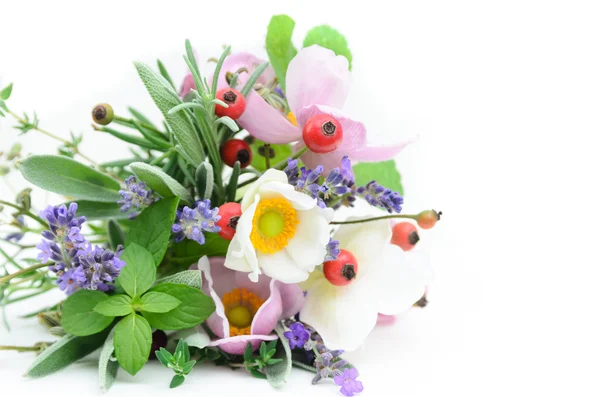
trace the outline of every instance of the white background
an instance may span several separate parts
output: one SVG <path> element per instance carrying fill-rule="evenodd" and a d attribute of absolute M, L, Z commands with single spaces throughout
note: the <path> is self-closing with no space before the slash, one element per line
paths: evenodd
<path fill-rule="evenodd" d="M 345 34 L 352 48 L 354 85 L 345 110 L 367 125 L 370 140 L 391 140 L 420 133 L 420 140 L 396 158 L 405 184 L 405 210 L 410 213 L 433 207 L 444 212 L 443 221 L 433 230 L 422 234 L 424 248 L 429 248 L 436 276 L 427 309 L 410 311 L 391 327 L 376 329 L 361 351 L 347 355 L 360 370 L 366 396 L 391 395 L 414 396 L 568 395 L 589 396 L 599 395 L 598 254 L 598 148 L 600 92 L 600 13 L 594 1 L 413 1 L 191 2 L 104 2 L 3 1 L 0 10 L 0 86 L 12 81 L 16 84 L 9 105 L 16 110 L 37 110 L 42 127 L 66 137 L 69 131 L 86 133 L 82 151 L 96 159 L 114 159 L 127 153 L 121 142 L 91 130 L 90 110 L 96 102 L 110 102 L 121 115 L 130 104 L 158 119 L 159 115 L 134 72 L 133 59 L 151 63 L 160 56 L 177 82 L 184 76 L 183 41 L 190 38 L 202 60 L 219 55 L 223 44 L 266 55 L 262 46 L 270 15 L 285 12 L 297 21 L 294 40 L 299 46 L 307 29 L 326 22 Z M 204 364 L 175 392 L 180 395 L 339 395 L 334 385 L 310 386 L 310 375 L 297 369 L 281 391 L 243 374 Z M 9 391 L 45 395 L 98 394 L 93 360 L 85 360 L 52 377 L 31 381 L 21 377 L 33 358 L 29 353 L 0 352 L 0 395 L 13 395 Z M 13 331 L 0 330 L 0 344 L 28 345 L 40 340 L 52 340 L 34 321 L 17 320 L 17 315 L 59 298 L 60 293 L 8 309 Z M 168 395 L 169 372 L 152 364 L 134 378 L 122 373 L 111 394 Z M 33 132 L 18 139 L 10 121 L 1 120 L 0 151 L 19 139 L 26 152 L 51 153 L 56 146 L 53 141 Z M 25 186 L 16 173 L 0 186 L 1 198 L 12 200 L 14 190 Z M 35 201 L 39 206 L 50 199 L 40 192 Z"/>

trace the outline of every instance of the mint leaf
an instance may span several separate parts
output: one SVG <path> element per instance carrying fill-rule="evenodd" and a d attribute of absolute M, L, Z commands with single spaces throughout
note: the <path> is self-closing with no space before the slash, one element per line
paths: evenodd
<path fill-rule="evenodd" d="M 136 310 L 154 313 L 166 313 L 180 305 L 181 301 L 174 297 L 165 293 L 155 292 L 152 291 L 145 294 L 141 297 L 140 302 L 136 304 Z"/>
<path fill-rule="evenodd" d="M 160 264 L 168 247 L 169 241 L 171 234 L 171 229 L 175 219 L 175 214 L 179 200 L 176 196 L 170 198 L 162 199 L 145 209 L 134 221 L 131 228 L 128 233 L 126 243 L 126 247 L 134 243 L 146 248 L 152 255 L 156 266 Z"/>
<path fill-rule="evenodd" d="M 121 286 L 129 296 L 134 297 L 140 296 L 150 288 L 154 282 L 156 277 L 156 268 L 154 261 L 150 252 L 138 244 L 132 243 L 122 252 L 121 258 L 126 264 L 122 270 L 118 279 Z"/>
<path fill-rule="evenodd" d="M 314 28 L 309 31 L 306 36 L 303 43 L 303 47 L 308 47 L 315 44 L 334 51 L 336 55 L 341 55 L 347 58 L 349 63 L 349 70 L 351 70 L 352 56 L 347 44 L 345 37 L 335 29 L 327 25 L 322 25 Z"/>
<path fill-rule="evenodd" d="M 182 284 L 187 285 L 191 287 L 201 289 L 202 287 L 202 275 L 200 270 L 186 270 L 158 280 L 157 279 L 157 284 L 171 283 L 176 284 Z"/>
<path fill-rule="evenodd" d="M 114 346 L 114 334 L 111 334 L 106 340 L 103 346 L 100 354 L 98 366 L 99 380 L 99 384 L 102 391 L 104 392 L 108 391 L 115 381 L 119 367 L 118 361 L 113 360 Z"/>
<path fill-rule="evenodd" d="M 99 291 L 81 290 L 68 297 L 63 306 L 61 325 L 68 334 L 79 336 L 85 336 L 98 333 L 107 328 L 112 322 L 115 317 L 109 316 L 105 316 L 94 311 L 95 306 L 99 303 L 109 298 L 107 295 Z"/>
<path fill-rule="evenodd" d="M 271 18 L 268 28 L 266 38 L 266 48 L 271 65 L 275 72 L 282 89 L 285 92 L 286 75 L 289 62 L 296 56 L 297 52 L 291 40 L 295 23 L 293 19 L 286 15 L 276 15 Z"/>
<path fill-rule="evenodd" d="M 142 181 L 161 196 L 164 197 L 171 197 L 175 196 L 180 197 L 182 201 L 188 204 L 193 204 L 194 200 L 188 190 L 177 181 L 157 167 L 141 162 L 133 162 L 130 166 L 134 174 Z"/>
<path fill-rule="evenodd" d="M 118 182 L 110 177 L 74 160 L 63 156 L 45 155 L 33 155 L 19 161 L 17 165 L 24 178 L 33 184 L 45 190 L 79 199 L 103 202 L 116 203 L 121 197 L 118 192 L 120 186 Z"/>
<path fill-rule="evenodd" d="M 386 161 L 371 163 L 361 163 L 353 165 L 353 169 L 355 176 L 355 182 L 357 186 L 363 186 L 373 180 L 377 180 L 379 184 L 399 193 L 400 195 L 404 194 L 401 182 L 401 177 L 396 167 L 394 160 L 386 160 Z"/>
<path fill-rule="evenodd" d="M 121 294 L 112 296 L 100 302 L 94 307 L 94 311 L 103 315 L 108 316 L 116 317 L 117 316 L 124 316 L 129 314 L 133 312 L 132 303 L 132 299 L 126 295 Z"/>
<path fill-rule="evenodd" d="M 9 85 L 3 88 L 0 92 L 0 99 L 4 100 L 8 100 L 12 92 L 13 84 L 14 83 L 10 83 Z"/>
<path fill-rule="evenodd" d="M 114 341 L 116 356 L 121 367 L 131 375 L 135 375 L 143 366 L 148 360 L 150 352 L 152 340 L 152 332 L 149 324 L 144 318 L 137 314 L 133 313 L 124 318 L 116 325 L 114 335 Z"/>
<path fill-rule="evenodd" d="M 180 300 L 181 304 L 174 309 L 166 313 L 156 313 L 142 312 L 144 316 L 153 327 L 162 330 L 177 330 L 194 327 L 205 321 L 215 310 L 215 305 L 212 299 L 199 290 L 199 289 L 180 284 L 165 283 L 154 287 L 149 291 L 154 292 L 159 292 L 168 294 Z"/>

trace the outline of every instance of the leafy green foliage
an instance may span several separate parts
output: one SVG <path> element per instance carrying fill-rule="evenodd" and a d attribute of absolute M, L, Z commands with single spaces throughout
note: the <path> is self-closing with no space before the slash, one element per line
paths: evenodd
<path fill-rule="evenodd" d="M 153 256 L 155 265 L 158 266 L 162 260 L 167 249 L 179 199 L 176 197 L 173 197 L 160 200 L 144 210 L 136 219 L 128 233 L 125 246 L 135 243 L 147 249 Z"/>
<path fill-rule="evenodd" d="M 50 155 L 33 155 L 18 162 L 18 167 L 25 179 L 37 186 L 45 190 L 79 199 L 103 202 L 117 202 L 120 198 L 118 191 L 120 187 L 118 182 L 110 177 L 67 157 Z"/>
<path fill-rule="evenodd" d="M 161 349 L 155 352 L 158 359 L 165 367 L 173 369 L 175 374 L 170 384 L 170 388 L 174 388 L 179 386 L 184 382 L 186 374 L 187 376 L 196 364 L 196 360 L 190 360 L 190 354 L 188 345 L 186 341 L 182 339 L 180 339 L 173 355 L 163 347 Z"/>
<path fill-rule="evenodd" d="M 128 214 L 120 211 L 120 205 L 115 202 L 101 202 L 82 200 L 77 200 L 78 207 L 77 214 L 81 216 L 85 216 L 87 220 L 95 220 L 118 219 L 128 219 Z"/>
<path fill-rule="evenodd" d="M 181 284 L 166 283 L 157 285 L 150 290 L 152 292 L 161 292 L 172 296 L 181 301 L 181 304 L 172 310 L 166 313 L 159 313 L 141 312 L 144 316 L 153 327 L 163 330 L 177 330 L 194 327 L 205 321 L 215 310 L 215 305 L 213 300 L 198 289 Z"/>
<path fill-rule="evenodd" d="M 9 85 L 0 90 L 0 99 L 4 100 L 8 100 L 9 99 L 12 92 L 13 84 L 14 83 L 10 83 Z"/>
<path fill-rule="evenodd" d="M 115 327 L 114 337 L 115 353 L 121 367 L 131 375 L 135 375 L 143 366 L 147 362 L 150 352 L 152 340 L 152 332 L 149 324 L 144 318 L 137 314 L 131 313 L 120 321 Z"/>
<path fill-rule="evenodd" d="M 268 381 L 273 387 L 281 387 L 285 382 L 291 371 L 292 363 L 292 355 L 288 340 L 284 335 L 284 329 L 281 324 L 278 324 L 275 330 L 279 338 L 279 342 L 277 345 L 277 351 L 272 357 L 281 361 L 269 364 L 263 369 Z"/>
<path fill-rule="evenodd" d="M 114 219 L 110 219 L 107 224 L 107 232 L 109 240 L 110 245 L 113 250 L 116 250 L 119 245 L 124 245 L 125 239 L 125 235 L 120 225 Z"/>
<path fill-rule="evenodd" d="M 114 344 L 114 334 L 111 334 L 106 340 L 101 351 L 98 364 L 99 384 L 102 391 L 105 392 L 109 390 L 116 380 L 117 373 L 119 368 L 118 362 L 113 355 L 115 349 Z"/>
<path fill-rule="evenodd" d="M 401 183 L 401 177 L 396 167 L 394 160 L 386 160 L 386 161 L 371 163 L 360 163 L 353 166 L 353 170 L 355 175 L 355 182 L 357 186 L 364 186 L 375 178 L 379 184 L 384 186 L 403 195 L 403 187 Z"/>
<path fill-rule="evenodd" d="M 72 335 L 79 336 L 85 336 L 98 333 L 107 328 L 112 322 L 114 317 L 110 316 L 106 316 L 94 311 L 97 304 L 110 298 L 107 295 L 99 291 L 80 290 L 67 298 L 63 306 L 61 324 L 66 332 Z"/>
<path fill-rule="evenodd" d="M 267 375 L 265 375 L 265 369 L 269 366 L 277 364 L 283 361 L 281 358 L 273 358 L 277 351 L 276 349 L 277 339 L 268 343 L 262 342 L 259 349 L 259 355 L 255 356 L 253 352 L 253 347 L 250 341 L 247 345 L 243 355 L 245 368 L 254 377 L 262 379 L 268 379 Z"/>
<path fill-rule="evenodd" d="M 128 295 L 134 298 L 140 296 L 150 288 L 154 282 L 156 277 L 156 267 L 151 253 L 140 245 L 134 243 L 130 243 L 121 255 L 121 259 L 127 264 L 121 271 L 119 278 L 120 285 L 126 291 Z"/>
<path fill-rule="evenodd" d="M 150 291 L 142 296 L 138 303 L 136 303 L 136 310 L 154 313 L 164 313 L 168 312 L 172 310 L 181 304 L 181 301 L 174 297 L 168 294 L 164 293 Z"/>
<path fill-rule="evenodd" d="M 206 242 L 203 246 L 191 240 L 185 240 L 172 246 L 167 254 L 168 262 L 177 269 L 187 269 L 191 265 L 196 264 L 201 257 L 205 255 L 209 257 L 216 256 L 225 256 L 227 252 L 230 241 L 224 239 L 216 233 L 205 233 Z"/>
<path fill-rule="evenodd" d="M 178 182 L 159 168 L 142 162 L 133 162 L 130 166 L 134 174 L 142 181 L 161 196 L 164 197 L 171 197 L 175 196 L 180 197 L 182 201 L 188 204 L 193 204 L 193 199 L 190 193 Z"/>
<path fill-rule="evenodd" d="M 183 284 L 195 288 L 202 289 L 202 275 L 200 270 L 185 270 L 170 276 L 157 280 L 157 284 L 171 283 L 176 284 Z"/>
<path fill-rule="evenodd" d="M 348 59 L 350 71 L 352 67 L 352 54 L 348 47 L 347 41 L 343 35 L 333 28 L 327 25 L 322 25 L 314 28 L 309 31 L 306 36 L 303 43 L 303 47 L 308 47 L 315 44 L 334 51 L 336 55 L 342 55 Z"/>
<path fill-rule="evenodd" d="M 207 162 L 202 162 L 197 168 L 195 174 L 195 182 L 197 190 L 202 199 L 210 199 L 212 195 L 214 184 L 214 179 L 213 168 L 211 164 Z"/>
<path fill-rule="evenodd" d="M 286 160 L 292 156 L 292 150 L 291 145 L 285 144 L 272 144 L 265 148 L 265 142 L 253 138 L 251 146 L 253 156 L 251 165 L 258 171 L 262 172 L 266 171 L 266 161 L 265 157 L 269 155 L 270 164 L 274 165 Z"/>
<path fill-rule="evenodd" d="M 296 55 L 297 51 L 292 42 L 292 35 L 295 24 L 293 19 L 286 15 L 276 15 L 271 18 L 268 28 L 266 38 L 266 48 L 271 65 L 275 72 L 282 89 L 285 93 L 286 75 L 288 64 Z"/>
<path fill-rule="evenodd" d="M 105 316 L 114 317 L 121 316 L 125 316 L 133 312 L 132 300 L 129 296 L 122 294 L 117 294 L 109 297 L 101 301 L 94 307 L 94 311 L 101 314 Z"/>

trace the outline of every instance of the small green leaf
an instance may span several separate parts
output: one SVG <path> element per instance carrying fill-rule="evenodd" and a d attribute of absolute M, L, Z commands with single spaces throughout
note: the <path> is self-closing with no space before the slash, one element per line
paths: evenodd
<path fill-rule="evenodd" d="M 168 82 L 173 89 L 177 89 L 163 63 L 158 58 L 157 60 L 157 64 L 159 71 L 160 75 Z"/>
<path fill-rule="evenodd" d="M 322 25 L 314 28 L 309 31 L 306 36 L 303 43 L 303 47 L 308 47 L 315 44 L 334 51 L 336 55 L 341 55 L 347 58 L 349 65 L 349 70 L 351 70 L 352 56 L 345 38 L 342 34 L 333 28 L 327 25 Z"/>
<path fill-rule="evenodd" d="M 107 232 L 111 248 L 114 250 L 120 245 L 124 245 L 125 239 L 125 235 L 120 225 L 113 219 L 109 219 L 107 226 Z"/>
<path fill-rule="evenodd" d="M 182 372 L 186 375 L 188 375 L 191 371 L 197 362 L 198 361 L 193 360 L 185 363 L 182 368 Z"/>
<path fill-rule="evenodd" d="M 172 283 L 175 284 L 183 284 L 195 288 L 202 289 L 202 274 L 200 270 L 185 270 L 180 272 L 164 278 L 157 280 L 156 284 Z"/>
<path fill-rule="evenodd" d="M 235 201 L 235 197 L 237 189 L 238 184 L 238 180 L 241 170 L 239 161 L 236 161 L 234 164 L 233 170 L 229 181 L 227 187 L 226 192 L 227 196 L 226 201 L 231 202 Z"/>
<path fill-rule="evenodd" d="M 256 369 L 255 368 L 251 368 L 250 370 L 250 374 L 254 377 L 260 379 L 267 379 L 266 375 L 262 373 Z"/>
<path fill-rule="evenodd" d="M 214 184 L 214 173 L 213 168 L 211 164 L 207 162 L 203 162 L 197 167 L 195 175 L 195 179 L 196 187 L 200 196 L 204 199 L 210 199 L 212 195 Z"/>
<path fill-rule="evenodd" d="M 249 362 L 252 361 L 253 357 L 253 345 L 249 341 L 244 351 L 244 360 L 245 362 Z"/>
<path fill-rule="evenodd" d="M 201 245 L 194 241 L 190 240 L 185 240 L 177 244 L 172 247 L 172 255 L 169 259 L 183 267 L 187 268 L 191 265 L 196 264 L 201 257 L 205 255 L 209 257 L 218 256 L 225 256 L 227 252 L 230 241 L 224 239 L 216 233 L 208 233 L 205 235 L 206 239 L 205 245 Z"/>
<path fill-rule="evenodd" d="M 260 346 L 259 353 L 262 358 L 264 358 L 266 356 L 267 350 L 266 343 L 263 341 Z"/>
<path fill-rule="evenodd" d="M 194 200 L 189 192 L 177 181 L 157 167 L 141 162 L 136 162 L 129 165 L 133 172 L 137 177 L 162 197 L 171 197 L 175 196 L 180 197 L 182 201 L 188 204 L 192 204 Z"/>
<path fill-rule="evenodd" d="M 121 271 L 119 278 L 120 284 L 127 294 L 132 297 L 140 296 L 150 288 L 154 282 L 156 277 L 156 267 L 151 253 L 143 247 L 134 243 L 130 243 L 122 253 L 121 258 L 126 264 Z"/>
<path fill-rule="evenodd" d="M 375 179 L 376 179 L 379 184 L 384 186 L 403 195 L 403 187 L 401 183 L 401 177 L 396 167 L 394 160 L 387 160 L 385 161 L 370 163 L 360 163 L 353 166 L 353 170 L 355 175 L 355 182 L 357 186 L 363 186 Z"/>
<path fill-rule="evenodd" d="M 292 42 L 292 35 L 295 24 L 293 19 L 286 15 L 276 15 L 271 18 L 268 28 L 266 38 L 266 48 L 270 62 L 275 72 L 282 89 L 285 93 L 286 74 L 289 62 L 296 56 L 297 52 Z"/>
<path fill-rule="evenodd" d="M 148 292 L 142 296 L 140 302 L 136 306 L 136 310 L 155 313 L 165 313 L 175 308 L 181 304 L 181 301 L 169 295 L 164 293 L 154 292 Z"/>
<path fill-rule="evenodd" d="M 117 360 L 113 358 L 114 349 L 114 336 L 112 333 L 106 340 L 101 351 L 98 365 L 99 373 L 99 384 L 102 391 L 104 392 L 108 391 L 115 381 L 119 367 Z"/>
<path fill-rule="evenodd" d="M 188 361 L 190 357 L 189 352 L 189 348 L 185 340 L 181 338 L 178 342 L 175 353 L 175 356 L 180 358 L 179 364 L 183 364 L 182 365 Z"/>
<path fill-rule="evenodd" d="M 185 380 L 185 377 L 182 375 L 175 375 L 172 379 L 170 386 L 171 389 L 175 388 L 183 384 Z"/>
<path fill-rule="evenodd" d="M 292 363 L 292 355 L 288 340 L 284 335 L 284 330 L 281 324 L 278 324 L 275 330 L 279 338 L 280 345 L 274 358 L 267 361 L 267 365 L 264 370 L 268 382 L 274 387 L 281 387 L 285 382 L 291 371 Z"/>
<path fill-rule="evenodd" d="M 103 332 L 88 336 L 83 337 L 79 337 L 71 335 L 66 335 L 46 349 L 36 358 L 25 375 L 31 378 L 40 378 L 58 371 L 85 357 L 94 351 L 102 345 L 108 336 L 110 329 L 106 328 Z"/>
<path fill-rule="evenodd" d="M 109 298 L 104 300 L 100 302 L 94 307 L 94 311 L 103 315 L 111 317 L 124 316 L 129 314 L 133 312 L 132 303 L 132 299 L 126 295 L 120 294 L 118 295 L 110 296 Z"/>
<path fill-rule="evenodd" d="M 61 325 L 68 334 L 79 336 L 85 336 L 98 333 L 107 328 L 113 322 L 114 316 L 106 316 L 93 311 L 97 304 L 110 298 L 107 295 L 99 291 L 81 290 L 68 297 L 63 306 Z"/>
<path fill-rule="evenodd" d="M 110 177 L 67 157 L 50 155 L 32 155 L 18 162 L 18 167 L 26 180 L 45 190 L 79 199 L 94 201 L 115 203 L 121 198 L 118 192 L 120 188 L 119 183 Z"/>
<path fill-rule="evenodd" d="M 114 341 L 116 356 L 121 367 L 131 375 L 135 375 L 143 366 L 148 360 L 150 352 L 152 340 L 152 332 L 149 324 L 144 318 L 137 314 L 132 313 L 121 320 L 115 327 Z"/>
<path fill-rule="evenodd" d="M 157 358 L 164 366 L 168 367 L 172 357 L 171 353 L 166 350 L 166 349 L 161 347 L 159 350 L 155 351 L 155 354 Z"/>
<path fill-rule="evenodd" d="M 286 160 L 292 156 L 292 149 L 290 145 L 286 144 L 271 144 L 270 147 L 265 147 L 265 142 L 255 139 L 250 146 L 253 153 L 251 165 L 257 170 L 263 172 L 266 170 L 266 161 L 265 157 L 269 155 L 270 164 L 274 165 Z"/>
<path fill-rule="evenodd" d="M 160 264 L 168 247 L 171 234 L 171 229 L 174 222 L 177 207 L 179 199 L 175 197 L 162 199 L 148 207 L 135 219 L 127 235 L 126 243 L 126 247 L 133 243 L 137 244 L 147 249 L 152 254 L 156 267 Z"/>
<path fill-rule="evenodd" d="M 95 220 L 118 219 L 128 219 L 129 214 L 120 211 L 120 205 L 115 202 L 110 203 L 82 200 L 77 200 L 78 207 L 77 214 L 81 216 L 85 216 L 87 220 Z"/>
<path fill-rule="evenodd" d="M 144 316 L 153 327 L 162 330 L 177 330 L 194 327 L 205 321 L 215 310 L 215 305 L 212 299 L 199 290 L 199 289 L 180 284 L 165 283 L 154 287 L 149 291 L 166 293 L 180 300 L 181 304 L 174 309 L 166 313 L 155 313 L 143 312 Z"/>
<path fill-rule="evenodd" d="M 0 99 L 4 100 L 8 100 L 9 99 L 12 92 L 13 84 L 14 83 L 10 83 L 9 85 L 4 88 L 0 91 Z"/>
<path fill-rule="evenodd" d="M 227 116 L 223 116 L 225 117 L 221 117 L 216 120 L 215 121 L 215 125 L 222 124 L 228 127 L 231 131 L 236 132 L 240 131 L 238 126 L 234 120 Z"/>

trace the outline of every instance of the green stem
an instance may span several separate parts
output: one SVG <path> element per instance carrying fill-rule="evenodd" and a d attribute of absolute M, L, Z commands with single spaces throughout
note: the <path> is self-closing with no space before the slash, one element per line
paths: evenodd
<path fill-rule="evenodd" d="M 273 166 L 272 168 L 280 170 L 283 170 L 288 164 L 288 159 L 286 159 L 282 161 Z M 308 151 L 308 148 L 305 146 L 290 158 L 294 160 L 297 159 L 306 152 Z"/>
<path fill-rule="evenodd" d="M 254 182 L 260 177 L 256 176 L 239 184 L 237 188 L 239 188 L 238 189 Z"/>
<path fill-rule="evenodd" d="M 0 350 L 9 350 L 21 352 L 29 352 L 31 351 L 36 352 L 40 350 L 40 347 L 36 347 L 34 346 L 30 347 L 16 346 L 0 346 Z"/>
<path fill-rule="evenodd" d="M 374 221 L 386 219 L 399 218 L 411 219 L 416 220 L 418 219 L 418 215 L 417 215 L 394 214 L 396 215 L 389 215 L 377 217 L 362 219 L 350 221 L 334 221 L 330 222 L 330 224 L 335 225 L 352 224 L 356 224 L 369 222 Z"/>
<path fill-rule="evenodd" d="M 0 278 L 0 284 L 3 284 L 23 274 L 26 274 L 38 269 L 49 266 L 48 264 L 43 264 L 41 263 L 22 269 L 16 272 Z"/>
<path fill-rule="evenodd" d="M 40 217 L 36 215 L 35 215 L 29 211 L 25 211 L 22 207 L 20 207 L 15 204 L 2 200 L 0 200 L 0 204 L 8 206 L 13 208 L 19 210 L 19 214 L 22 214 L 27 216 L 30 218 L 35 220 L 42 225 L 45 226 L 47 225 L 46 221 L 45 221 Z"/>
<path fill-rule="evenodd" d="M 34 293 L 22 296 L 19 297 L 8 301 L 4 304 L 5 306 L 9 304 L 24 300 L 36 296 L 40 295 L 56 287 L 56 285 L 45 285 L 42 289 Z"/>
<path fill-rule="evenodd" d="M 14 241 L 4 240 L 0 240 L 0 241 L 20 248 L 23 249 L 35 248 L 36 246 L 35 244 L 29 245 L 22 245 L 18 243 L 12 242 Z"/>
<path fill-rule="evenodd" d="M 268 171 L 269 168 L 271 168 L 270 161 L 270 144 L 266 143 L 265 143 L 263 147 L 264 148 L 265 160 L 265 167 Z"/>
<path fill-rule="evenodd" d="M 173 149 L 170 149 L 157 158 L 156 158 L 150 162 L 150 165 L 156 165 L 166 158 L 167 158 L 177 152 Z"/>
<path fill-rule="evenodd" d="M 142 127 L 152 131 L 158 134 L 161 138 L 166 140 L 166 137 L 164 133 L 153 126 L 141 121 L 137 120 L 129 119 L 115 115 L 114 115 L 112 120 L 120 124 L 128 127 L 135 128 L 136 123 Z"/>
<path fill-rule="evenodd" d="M 14 266 L 18 268 L 19 269 L 23 269 L 17 262 L 2 249 L 0 247 L 0 254 L 5 257 L 6 260 Z M 17 252 L 17 254 L 15 256 L 19 254 Z M 19 253 L 21 252 L 20 250 Z M 0 283 L 1 285 L 1 281 Z"/>

